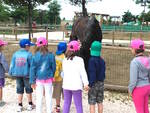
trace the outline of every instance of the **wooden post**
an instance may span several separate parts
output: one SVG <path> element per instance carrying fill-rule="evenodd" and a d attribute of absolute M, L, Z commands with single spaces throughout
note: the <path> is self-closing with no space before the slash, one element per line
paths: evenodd
<path fill-rule="evenodd" d="M 141 40 L 143 36 L 143 32 L 141 30 L 140 35 Z"/>
<path fill-rule="evenodd" d="M 112 44 L 114 47 L 114 43 L 115 35 L 113 30 L 112 35 Z"/>
<path fill-rule="evenodd" d="M 3 39 L 5 39 L 5 32 L 3 32 Z"/>
<path fill-rule="evenodd" d="M 14 28 L 15 39 L 17 42 L 17 27 Z"/>
<path fill-rule="evenodd" d="M 132 36 L 132 31 L 130 34 L 130 42 L 131 44 Z"/>
<path fill-rule="evenodd" d="M 48 27 L 46 27 L 46 38 L 48 41 Z"/>

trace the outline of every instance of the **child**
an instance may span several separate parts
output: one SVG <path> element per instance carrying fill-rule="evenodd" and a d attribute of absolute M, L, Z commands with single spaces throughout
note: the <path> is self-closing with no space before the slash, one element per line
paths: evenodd
<path fill-rule="evenodd" d="M 31 46 L 30 49 L 31 54 L 32 52 L 32 55 L 34 55 L 36 50 L 36 44 L 35 46 Z M 32 38 L 31 42 L 32 40 L 32 44 L 33 42 L 35 44 L 37 40 L 36 38 Z"/>
<path fill-rule="evenodd" d="M 98 108 L 98 113 L 102 113 L 103 111 L 103 106 L 102 102 L 103 104 L 104 92 L 104 87 L 105 71 L 105 62 L 101 57 L 101 43 L 98 41 L 94 41 L 91 45 L 90 54 L 91 56 L 89 60 L 88 69 L 89 86 L 90 88 L 88 94 L 88 102 L 90 105 L 90 113 L 95 113 L 95 105 L 97 102 Z"/>
<path fill-rule="evenodd" d="M 39 38 L 38 38 L 36 43 L 37 45 L 37 50 L 33 56 L 31 64 L 30 73 L 30 81 L 32 88 L 36 89 L 36 113 L 42 113 L 42 102 L 43 92 L 45 89 L 46 105 L 47 109 L 47 113 L 51 113 L 52 111 L 52 84 L 53 78 L 56 68 L 55 56 L 51 53 L 48 50 L 48 40 L 47 42 L 46 38 L 41 37 Z"/>
<path fill-rule="evenodd" d="M 70 109 L 71 102 L 72 100 L 72 95 L 74 99 L 74 101 L 76 108 L 77 113 L 83 113 L 82 100 L 82 90 L 83 84 L 86 91 L 87 89 L 88 91 L 88 82 L 87 75 L 85 70 L 84 63 L 83 59 L 81 57 L 77 56 L 77 52 L 78 52 L 80 48 L 79 46 L 80 46 L 78 41 L 71 41 L 68 45 L 68 49 L 66 53 L 66 57 L 63 61 L 63 63 L 62 65 L 64 77 L 63 78 L 63 86 L 64 98 L 64 102 L 63 113 L 69 113 Z"/>
<path fill-rule="evenodd" d="M 29 52 L 30 46 L 35 45 L 31 43 L 29 39 L 22 39 L 19 44 L 20 44 L 21 49 L 15 52 L 13 55 L 10 65 L 9 74 L 14 77 L 16 77 L 16 81 L 17 87 L 16 86 L 18 97 L 18 105 L 17 112 L 21 112 L 23 109 L 22 100 L 24 91 L 24 87 L 26 91 L 29 104 L 27 108 L 27 110 L 31 111 L 33 108 L 32 97 L 32 93 L 33 91 L 29 83 L 29 73 L 30 65 L 32 54 Z"/>
<path fill-rule="evenodd" d="M 144 55 L 144 49 L 145 51 L 144 42 L 140 39 L 135 39 L 131 41 L 131 51 L 134 56 L 135 56 L 132 60 L 130 64 L 130 82 L 128 88 L 129 88 L 129 92 L 132 96 L 132 97 L 136 110 L 137 113 L 149 113 L 148 103 L 150 92 L 150 62 L 150 58 Z"/>
<path fill-rule="evenodd" d="M 62 62 L 65 57 L 65 56 L 64 54 L 67 48 L 67 44 L 64 42 L 60 42 L 57 47 L 56 55 L 55 60 L 56 58 L 56 69 L 54 77 L 55 80 L 53 84 L 54 87 L 52 88 L 54 88 L 53 93 L 53 98 L 57 99 L 56 100 L 56 103 L 55 112 L 59 113 L 60 111 L 60 102 L 62 90 L 62 78 L 60 74 L 62 71 Z"/>
<path fill-rule="evenodd" d="M 3 46 L 7 45 L 7 43 L 0 39 L 0 106 L 2 106 L 6 103 L 3 101 L 2 101 L 3 87 L 4 87 L 5 79 L 5 72 L 8 72 L 8 64 L 4 55 L 2 52 L 3 50 Z"/>

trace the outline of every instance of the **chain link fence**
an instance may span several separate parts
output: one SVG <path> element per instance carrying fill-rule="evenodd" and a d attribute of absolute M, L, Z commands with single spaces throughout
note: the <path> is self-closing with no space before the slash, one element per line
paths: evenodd
<path fill-rule="evenodd" d="M 103 46 L 102 51 L 102 56 L 105 61 L 106 65 L 106 74 L 105 85 L 105 89 L 117 90 L 122 91 L 127 91 L 129 80 L 129 75 L 130 61 L 132 60 L 133 56 L 130 49 L 126 47 L 110 46 Z M 19 49 L 19 47 L 18 43 L 9 43 L 9 45 L 5 47 L 4 52 L 5 55 L 8 60 L 9 64 L 13 53 L 17 50 Z M 57 43 L 50 43 L 48 47 L 50 48 L 48 49 L 54 53 L 55 53 L 56 49 L 56 47 Z M 148 54 L 148 52 L 145 53 Z"/>

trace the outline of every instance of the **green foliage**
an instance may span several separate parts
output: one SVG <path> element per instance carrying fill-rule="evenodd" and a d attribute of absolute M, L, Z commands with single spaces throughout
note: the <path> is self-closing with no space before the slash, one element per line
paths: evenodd
<path fill-rule="evenodd" d="M 47 24 L 48 22 L 48 11 L 44 10 L 37 10 L 37 9 L 33 11 L 33 21 L 37 21 L 35 22 L 42 25 L 43 24 Z"/>
<path fill-rule="evenodd" d="M 53 2 L 48 5 L 49 10 L 48 11 L 48 15 L 49 23 L 52 24 L 60 24 L 61 19 L 60 18 L 60 13 L 61 7 L 56 0 L 53 1 Z"/>
<path fill-rule="evenodd" d="M 81 5 L 82 1 L 83 0 L 69 0 L 72 5 Z M 85 1 L 86 1 L 87 0 L 85 0 Z"/>
<path fill-rule="evenodd" d="M 11 16 L 14 20 L 16 26 L 17 21 L 18 22 L 25 22 L 27 20 L 28 14 L 27 16 L 28 12 L 28 8 L 24 6 L 25 7 L 13 7 L 13 11 L 11 11 Z"/>
<path fill-rule="evenodd" d="M 9 17 L 10 13 L 9 8 L 5 6 L 1 3 L 0 6 L 0 21 L 5 22 L 9 20 Z"/>
<path fill-rule="evenodd" d="M 28 6 L 30 3 L 33 7 L 40 4 L 46 4 L 44 3 L 51 1 L 49 0 L 3 0 L 3 2 L 9 5 L 14 6 L 20 6 L 18 7 L 23 6 Z"/>
<path fill-rule="evenodd" d="M 99 1 L 103 1 L 101 0 L 69 0 L 69 2 L 73 5 L 80 5 L 78 6 L 82 5 L 83 2 L 88 3 L 88 2 Z"/>
<path fill-rule="evenodd" d="M 130 22 L 134 22 L 133 21 L 135 22 L 136 21 L 136 17 L 134 15 L 133 16 L 131 12 L 128 11 L 123 13 L 125 14 L 122 16 L 122 21 L 124 22 L 128 22 L 126 23 Z"/>
<path fill-rule="evenodd" d="M 150 11 L 147 13 L 141 13 L 140 18 L 139 16 L 139 21 L 142 22 L 150 22 Z"/>

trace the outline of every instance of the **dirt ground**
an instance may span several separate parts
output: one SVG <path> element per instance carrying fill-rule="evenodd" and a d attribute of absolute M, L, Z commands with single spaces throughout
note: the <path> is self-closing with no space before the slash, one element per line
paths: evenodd
<path fill-rule="evenodd" d="M 134 38 L 140 38 L 144 40 L 145 41 L 149 41 L 150 33 L 150 32 L 127 32 L 113 31 L 103 31 L 103 39 L 108 39 L 123 40 L 130 40 Z"/>
<path fill-rule="evenodd" d="M 104 113 L 135 113 L 134 105 L 133 104 L 130 97 L 129 99 L 127 93 L 120 93 L 108 91 L 105 91 L 104 94 L 105 95 L 103 105 L 104 103 Z M 6 85 L 4 89 L 3 98 L 3 100 L 7 103 L 4 106 L 0 107 L 0 113 L 16 113 L 17 101 L 16 89 L 15 80 L 14 80 L 7 78 L 6 79 Z M 87 92 L 84 91 L 83 94 L 83 105 L 84 113 L 89 113 L 89 107 L 87 99 Z M 27 111 L 26 109 L 27 105 L 27 99 L 25 94 L 24 96 L 23 103 L 24 109 L 22 113 L 35 113 L 35 109 L 31 111 Z M 76 113 L 74 105 L 72 101 L 71 110 L 70 108 L 70 113 Z M 46 113 L 45 101 L 43 98 L 43 113 Z M 35 92 L 34 90 L 33 97 L 33 101 L 35 104 Z M 55 100 L 53 100 L 53 108 L 55 105 Z M 61 106 L 63 106 L 63 99 L 61 102 Z"/>

